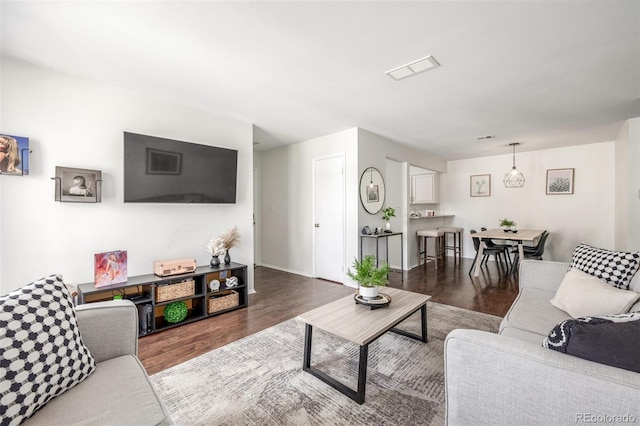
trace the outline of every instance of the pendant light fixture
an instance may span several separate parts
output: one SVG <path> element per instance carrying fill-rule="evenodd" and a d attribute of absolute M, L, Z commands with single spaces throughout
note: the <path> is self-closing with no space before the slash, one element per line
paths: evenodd
<path fill-rule="evenodd" d="M 370 182 L 369 186 L 370 190 L 373 190 L 374 186 L 374 184 L 372 180 L 373 169 L 371 166 L 370 171 Z"/>
<path fill-rule="evenodd" d="M 508 144 L 513 147 L 513 165 L 511 170 L 504 176 L 503 182 L 506 188 L 519 188 L 523 186 L 525 182 L 525 179 L 522 173 L 516 168 L 515 161 L 515 147 L 520 144 L 516 142 Z"/>

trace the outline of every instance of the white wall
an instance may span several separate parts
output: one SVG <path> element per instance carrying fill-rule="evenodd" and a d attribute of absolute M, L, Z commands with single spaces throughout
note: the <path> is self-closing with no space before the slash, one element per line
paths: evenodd
<path fill-rule="evenodd" d="M 629 174 L 628 178 L 631 183 L 627 195 L 630 204 L 629 209 L 629 218 L 628 241 L 627 250 L 640 250 L 640 117 L 628 120 L 629 126 L 629 158 L 628 160 Z"/>
<path fill-rule="evenodd" d="M 361 228 L 367 225 L 373 229 L 377 226 L 385 226 L 380 214 L 370 215 L 363 209 L 359 198 L 359 182 L 361 173 L 368 167 L 376 167 L 382 174 L 387 187 L 386 191 L 392 206 L 399 207 L 396 218 L 392 221 L 392 228 L 406 231 L 408 195 L 408 168 L 405 163 L 410 162 L 433 170 L 446 171 L 446 162 L 441 158 L 426 152 L 412 149 L 362 129 L 355 128 L 277 149 L 260 153 L 261 227 L 261 265 L 309 276 L 313 276 L 313 250 L 312 159 L 339 153 L 345 153 L 346 165 L 345 175 L 346 185 L 346 249 L 345 270 L 352 265 L 354 258 L 359 257 L 359 237 Z M 372 245 L 363 247 L 365 254 L 376 248 Z M 387 165 L 394 177 L 388 175 Z M 391 258 L 392 264 L 400 260 Z M 345 284 L 350 281 L 345 276 Z M 407 241 L 405 237 L 405 254 Z"/>
<path fill-rule="evenodd" d="M 441 209 L 456 214 L 451 226 L 464 227 L 464 257 L 474 257 L 473 241 L 468 236 L 470 229 L 497 228 L 499 219 L 506 218 L 515 220 L 521 229 L 546 229 L 550 232 L 544 256 L 546 260 L 569 261 L 576 245 L 583 242 L 602 248 L 614 248 L 614 209 L 615 163 L 614 142 L 599 143 L 516 154 L 516 166 L 525 175 L 526 182 L 523 188 L 505 188 L 502 180 L 512 163 L 511 155 L 494 156 L 448 162 L 448 173 L 441 175 Z M 575 168 L 574 195 L 546 195 L 546 169 Z M 491 197 L 469 197 L 469 177 L 477 174 L 491 174 Z"/>
<path fill-rule="evenodd" d="M 439 172 L 447 171 L 447 163 L 443 158 L 425 151 L 419 151 L 400 144 L 360 128 L 358 134 L 358 164 L 359 172 L 358 177 L 369 167 L 375 167 L 381 172 L 385 181 L 387 194 L 395 194 L 390 196 L 393 203 L 401 201 L 401 209 L 395 213 L 399 218 L 392 222 L 393 229 L 398 230 L 397 225 L 401 226 L 401 230 L 404 234 L 404 263 L 403 268 L 407 270 L 411 259 L 415 259 L 415 254 L 410 249 L 415 238 L 415 234 L 409 234 L 409 169 L 412 165 Z M 367 224 L 372 230 L 376 227 L 386 225 L 380 213 L 371 216 L 360 204 L 358 212 L 359 230 Z M 373 241 L 366 241 L 362 253 L 375 253 L 375 246 Z M 391 166 L 388 171 L 388 159 L 402 164 L 401 168 Z M 401 180 L 387 174 L 391 171 L 393 173 L 402 173 Z M 390 252 L 392 264 L 394 260 Z M 387 207 L 386 201 L 383 207 Z"/>
<path fill-rule="evenodd" d="M 640 118 L 635 118 L 625 122 L 616 139 L 615 148 L 615 178 L 616 182 L 615 201 L 615 250 L 640 250 L 640 122 Z"/>
<path fill-rule="evenodd" d="M 128 272 L 130 276 L 151 273 L 153 260 L 180 257 L 194 257 L 200 265 L 208 264 L 210 257 L 204 249 L 210 237 L 237 224 L 241 237 L 241 245 L 231 251 L 233 261 L 253 265 L 252 206 L 252 168 L 253 164 L 252 125 L 142 96 L 112 87 L 78 79 L 9 59 L 2 58 L 2 132 L 29 137 L 33 151 L 30 158 L 30 175 L 26 177 L 2 176 L 0 198 L 2 205 L 0 249 L 0 293 L 5 293 L 48 274 L 62 273 L 67 281 L 75 284 L 93 281 L 93 257 L 95 253 L 120 249 L 128 251 Z M 238 164 L 237 203 L 232 205 L 123 204 L 123 131 L 127 131 L 235 149 L 239 151 Z M 102 171 L 103 183 L 102 203 L 92 204 L 54 202 L 54 175 L 56 166 L 97 169 Z M 253 267 L 248 269 L 251 292 L 253 288 Z"/>
<path fill-rule="evenodd" d="M 407 206 L 405 194 L 402 189 L 406 181 L 403 171 L 403 163 L 391 159 L 387 159 L 384 174 L 386 177 L 386 196 L 385 207 L 392 207 L 395 209 L 396 217 L 391 218 L 390 222 L 392 231 L 402 231 L 406 225 L 406 216 Z M 388 262 L 392 268 L 397 269 L 403 268 L 401 261 L 401 240 L 397 237 L 391 237 L 380 242 L 380 250 L 386 250 L 386 243 L 389 243 L 389 257 Z M 385 252 L 381 252 L 380 257 L 385 258 Z"/>
<path fill-rule="evenodd" d="M 314 241 L 312 185 L 313 179 L 313 160 L 337 154 L 345 154 L 346 210 L 346 241 L 344 267 L 350 266 L 353 260 L 358 254 L 357 238 L 358 230 L 357 212 L 359 200 L 358 196 L 357 149 L 357 130 L 355 128 L 261 153 L 260 187 L 261 211 L 261 265 L 283 270 L 306 276 L 313 276 L 313 265 Z"/>
<path fill-rule="evenodd" d="M 626 250 L 629 245 L 629 223 L 630 205 L 628 195 L 631 184 L 628 178 L 629 176 L 629 148 L 630 144 L 629 137 L 629 122 L 627 121 L 623 126 L 617 136 L 615 146 L 615 179 L 616 183 L 615 192 L 615 226 L 614 249 L 619 250 Z"/>

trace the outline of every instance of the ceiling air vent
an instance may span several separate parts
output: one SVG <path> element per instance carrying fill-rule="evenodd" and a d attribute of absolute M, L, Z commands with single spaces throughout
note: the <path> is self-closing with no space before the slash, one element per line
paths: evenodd
<path fill-rule="evenodd" d="M 388 71 L 386 73 L 389 77 L 395 80 L 400 80 L 416 74 L 439 66 L 440 65 L 432 55 L 428 56 Z"/>

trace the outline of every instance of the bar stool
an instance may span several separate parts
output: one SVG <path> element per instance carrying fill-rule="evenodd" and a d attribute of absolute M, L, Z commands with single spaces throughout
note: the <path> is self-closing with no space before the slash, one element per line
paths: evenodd
<path fill-rule="evenodd" d="M 430 229 L 428 230 L 419 230 L 416 232 L 417 240 L 417 244 L 418 266 L 422 265 L 420 260 L 425 259 L 425 265 L 429 259 L 435 259 L 435 268 L 437 269 L 440 260 L 443 260 L 444 248 L 444 244 L 441 244 L 445 235 L 443 231 L 435 229 Z M 435 238 L 435 255 L 429 257 L 427 250 L 428 238 Z M 424 246 L 424 251 L 421 251 L 421 240 Z"/>
<path fill-rule="evenodd" d="M 461 260 L 462 246 L 462 242 L 461 235 L 465 228 L 455 227 L 438 227 L 437 230 L 444 232 L 444 245 L 443 250 L 446 255 L 446 250 L 452 250 L 454 259 L 457 255 L 459 260 Z M 447 235 L 451 234 L 453 238 L 452 245 L 448 245 Z"/>

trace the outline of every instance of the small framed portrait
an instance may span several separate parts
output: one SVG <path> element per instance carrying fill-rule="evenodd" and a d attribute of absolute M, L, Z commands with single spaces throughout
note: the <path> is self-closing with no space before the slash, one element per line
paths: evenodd
<path fill-rule="evenodd" d="M 55 200 L 63 202 L 72 202 L 95 203 L 101 201 L 101 188 L 102 178 L 100 170 L 80 169 L 56 166 L 56 187 Z"/>
<path fill-rule="evenodd" d="M 487 197 L 491 196 L 491 174 L 484 174 L 482 175 L 474 175 L 470 176 L 470 197 Z"/>
<path fill-rule="evenodd" d="M 574 193 L 574 168 L 567 168 L 563 169 L 548 169 L 546 177 L 546 195 L 569 195 Z"/>
<path fill-rule="evenodd" d="M 180 153 L 155 149 L 151 148 L 146 148 L 146 173 L 149 174 L 176 175 L 181 175 L 181 168 L 182 154 Z"/>
<path fill-rule="evenodd" d="M 19 175 L 29 175 L 29 138 L 19 136 L 0 134 L 0 174 Z"/>
<path fill-rule="evenodd" d="M 367 202 L 370 203 L 375 203 L 379 201 L 379 186 L 377 185 L 370 185 L 366 187 L 367 195 Z"/>

